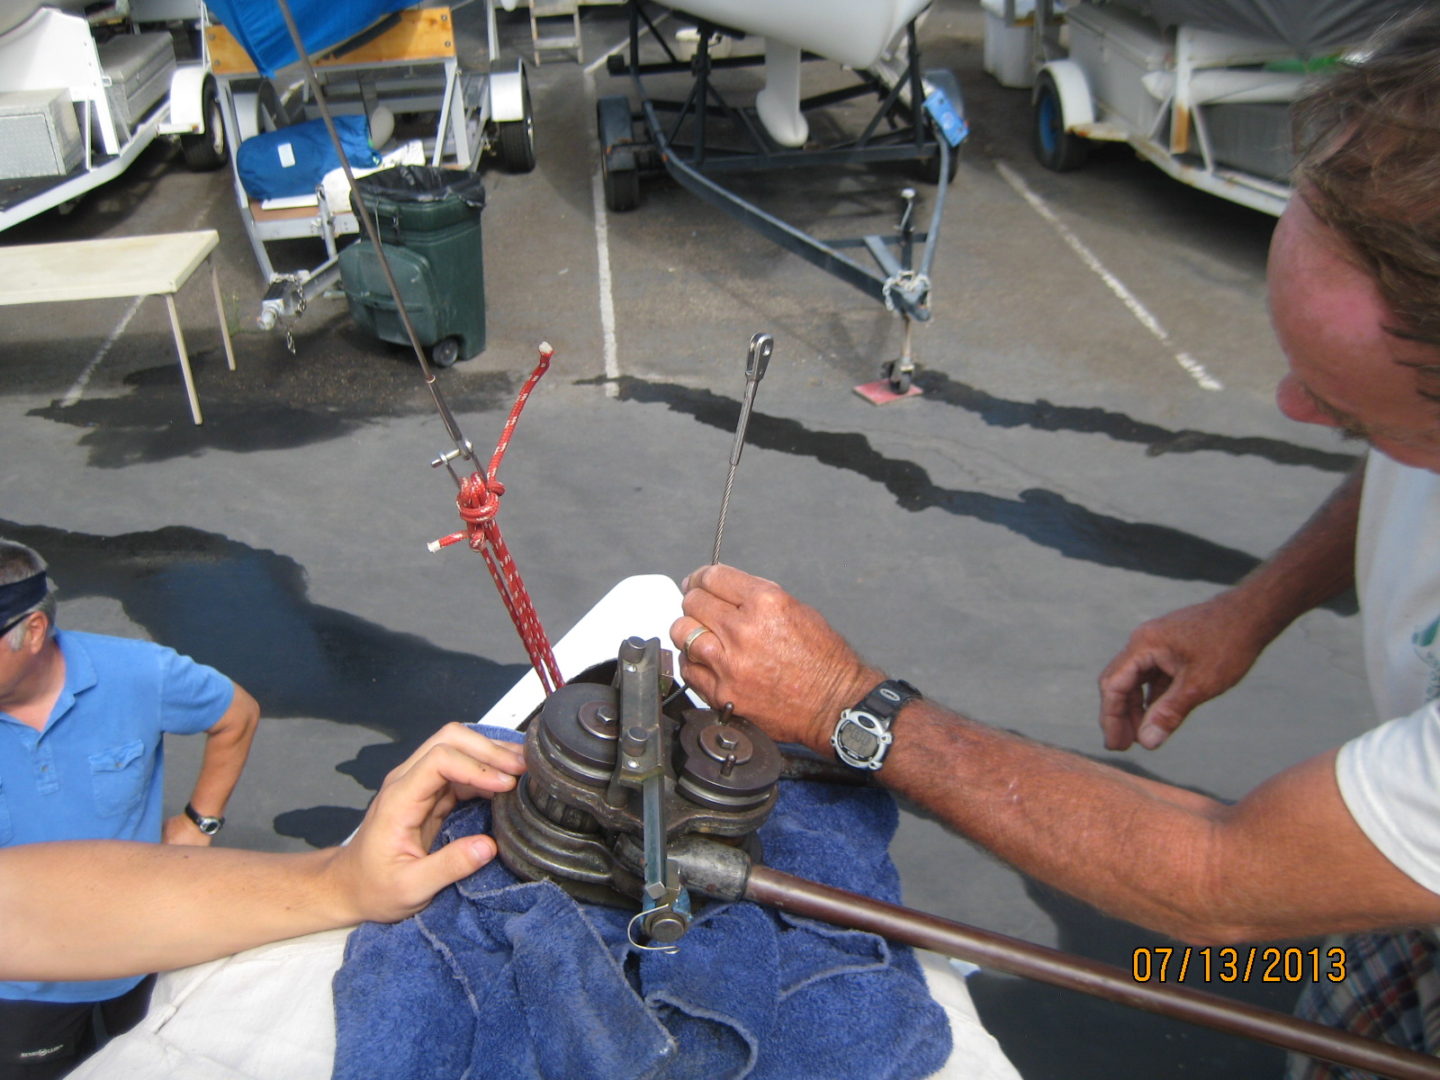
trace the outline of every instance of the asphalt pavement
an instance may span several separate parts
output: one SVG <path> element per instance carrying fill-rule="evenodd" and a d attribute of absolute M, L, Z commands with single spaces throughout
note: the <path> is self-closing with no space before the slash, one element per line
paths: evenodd
<path fill-rule="evenodd" d="M 437 376 L 464 435 L 488 452 L 543 340 L 556 352 L 505 457 L 501 525 L 547 629 L 557 637 L 618 581 L 638 572 L 682 576 L 708 559 L 753 332 L 773 333 L 776 353 L 758 395 L 727 521 L 724 560 L 777 580 L 820 609 L 875 663 L 980 720 L 1223 799 L 1236 799 L 1272 773 L 1363 730 L 1370 722 L 1353 603 L 1308 614 L 1267 652 L 1241 687 L 1205 708 L 1159 753 L 1106 754 L 1097 728 L 1096 676 L 1141 620 L 1213 594 L 1278 545 L 1342 478 L 1355 449 L 1277 414 L 1272 390 L 1285 365 L 1268 328 L 1262 275 L 1272 219 L 1176 184 L 1123 148 L 1104 148 L 1078 173 L 1046 173 L 1029 154 L 1029 94 L 1001 87 L 982 70 L 982 15 L 971 0 L 939 0 L 920 31 L 926 65 L 956 72 L 972 126 L 951 191 L 933 278 L 934 319 L 915 330 L 920 396 L 878 407 L 854 394 L 902 345 L 898 317 L 661 178 L 645 182 L 635 211 L 607 213 L 600 197 L 593 99 L 628 89 L 596 63 L 625 36 L 617 10 L 585 9 L 585 63 L 553 58 L 530 69 L 539 168 L 523 176 L 483 165 L 487 349 Z M 451 444 L 412 356 L 366 336 L 339 299 L 317 300 L 293 327 L 296 351 L 255 323 L 263 290 L 226 172 L 188 174 L 174 149 L 157 145 L 112 186 L 0 236 L 8 244 L 212 227 L 239 370 L 226 370 L 209 292 L 198 278 L 180 297 L 206 423 L 190 424 L 163 305 L 154 299 L 0 309 L 0 533 L 33 544 L 52 561 L 65 625 L 159 640 L 223 669 L 259 698 L 266 718 L 224 834 L 226 843 L 288 851 L 343 838 L 386 771 L 442 720 L 477 718 L 525 670 L 525 654 L 480 561 L 461 545 L 432 556 L 425 543 L 458 528 L 450 481 L 428 463 Z M 1278 1051 L 984 971 L 969 982 L 983 1017 L 1028 1080 L 1280 1076 Z M 930 821 L 907 813 L 893 849 L 912 906 L 1122 966 L 1159 938 L 1039 887 Z M 934 192 L 903 167 L 789 172 L 749 183 L 755 197 L 823 236 L 890 228 L 907 185 L 927 208 Z M 197 739 L 170 746 L 168 795 L 179 806 L 198 757 Z M 1299 987 L 1252 982 L 1209 989 L 1286 1009 Z M 528 20 L 502 15 L 503 53 L 528 56 Z M 476 4 L 456 13 L 470 62 L 483 63 Z"/>

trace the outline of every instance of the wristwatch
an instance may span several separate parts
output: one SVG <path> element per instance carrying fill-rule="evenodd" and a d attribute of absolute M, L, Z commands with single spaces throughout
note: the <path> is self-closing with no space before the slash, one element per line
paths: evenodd
<path fill-rule="evenodd" d="M 831 736 L 831 744 L 841 762 L 853 768 L 872 771 L 880 770 L 893 740 L 890 728 L 898 712 L 907 702 L 924 697 L 917 689 L 903 680 L 885 680 L 879 684 L 858 704 L 842 712 Z"/>
<path fill-rule="evenodd" d="M 208 836 L 214 836 L 221 830 L 226 820 L 222 817 L 212 817 L 203 815 L 197 812 L 191 804 L 187 803 L 184 808 L 184 813 L 196 826 L 201 832 Z"/>

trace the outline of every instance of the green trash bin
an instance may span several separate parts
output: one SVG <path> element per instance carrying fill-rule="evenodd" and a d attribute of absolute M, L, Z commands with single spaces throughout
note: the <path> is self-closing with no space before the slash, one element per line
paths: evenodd
<path fill-rule="evenodd" d="M 374 221 L 397 287 L 421 345 L 429 349 L 432 361 L 441 368 L 484 351 L 486 333 L 481 215 L 486 200 L 482 179 L 472 172 L 424 166 L 398 166 L 357 179 L 359 205 L 351 205 L 357 215 L 363 213 Z M 354 321 L 384 342 L 410 344 L 374 246 L 367 238 L 350 245 L 340 253 L 341 280 Z"/>

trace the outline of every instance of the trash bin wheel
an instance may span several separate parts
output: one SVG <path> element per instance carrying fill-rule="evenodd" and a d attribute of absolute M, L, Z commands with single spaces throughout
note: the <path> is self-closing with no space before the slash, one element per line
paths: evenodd
<path fill-rule="evenodd" d="M 452 367 L 460 358 L 461 346 L 460 337 L 450 336 L 440 340 L 432 347 L 430 359 L 434 366 L 444 369 Z"/>

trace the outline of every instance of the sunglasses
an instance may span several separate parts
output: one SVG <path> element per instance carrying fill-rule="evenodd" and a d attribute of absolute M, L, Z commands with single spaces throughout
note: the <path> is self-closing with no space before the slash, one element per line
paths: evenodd
<path fill-rule="evenodd" d="M 14 628 L 27 619 L 33 612 L 28 612 L 22 615 L 0 628 L 0 639 L 6 635 Z"/>

